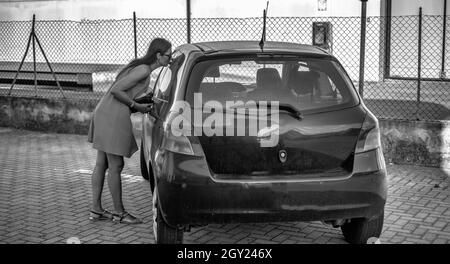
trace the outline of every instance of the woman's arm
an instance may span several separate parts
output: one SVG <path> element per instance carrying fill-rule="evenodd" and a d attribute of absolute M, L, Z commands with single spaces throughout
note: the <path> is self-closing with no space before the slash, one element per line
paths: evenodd
<path fill-rule="evenodd" d="M 147 78 L 151 74 L 149 67 L 145 65 L 139 65 L 133 69 L 125 76 L 117 82 L 114 85 L 111 89 L 111 94 L 118 100 L 127 106 L 131 106 L 134 102 L 128 95 L 126 91 L 130 89 L 143 79 Z"/>

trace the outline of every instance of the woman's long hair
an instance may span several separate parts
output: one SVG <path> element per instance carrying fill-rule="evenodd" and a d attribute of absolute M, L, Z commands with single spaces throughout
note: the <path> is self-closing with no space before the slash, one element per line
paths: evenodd
<path fill-rule="evenodd" d="M 172 47 L 172 44 L 167 40 L 163 38 L 156 38 L 151 41 L 151 42 L 145 56 L 133 60 L 124 67 L 119 73 L 116 78 L 116 79 L 129 69 L 138 66 L 142 64 L 150 65 L 156 61 L 156 55 L 158 52 L 162 54 Z"/>

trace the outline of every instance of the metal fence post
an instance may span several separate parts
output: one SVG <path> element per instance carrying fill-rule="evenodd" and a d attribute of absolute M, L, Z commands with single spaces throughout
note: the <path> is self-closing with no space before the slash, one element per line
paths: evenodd
<path fill-rule="evenodd" d="M 32 45 L 33 63 L 34 83 L 35 96 L 37 97 L 37 79 L 36 62 L 36 52 L 35 45 L 36 47 L 35 40 L 35 14 L 33 14 L 32 28 L 32 32 L 33 36 L 32 37 Z"/>
<path fill-rule="evenodd" d="M 418 114 L 420 109 L 420 105 L 421 87 L 421 66 L 422 46 L 422 7 L 420 7 L 419 10 L 419 23 L 418 42 L 418 71 L 417 90 L 417 94 L 416 113 L 416 120 L 419 120 Z"/>
<path fill-rule="evenodd" d="M 367 1 L 369 0 L 360 0 L 362 4 L 361 9 L 361 29 L 360 50 L 360 59 L 359 80 L 359 92 L 361 96 L 362 97 L 363 97 L 364 87 L 364 74 L 365 54 L 365 41 L 366 33 L 367 5 Z"/>
<path fill-rule="evenodd" d="M 191 9 L 190 0 L 186 0 L 187 19 L 187 43 L 191 43 Z"/>
<path fill-rule="evenodd" d="M 384 30 L 385 34 L 384 42 L 385 40 L 384 55 L 384 63 L 383 80 L 388 78 L 391 77 L 390 74 L 390 68 L 391 46 L 391 36 L 392 14 L 392 4 L 391 0 L 386 0 L 385 26 Z"/>
<path fill-rule="evenodd" d="M 62 88 L 55 74 L 40 42 L 35 32 L 35 14 L 33 14 L 32 27 L 28 40 L 26 50 L 15 76 L 11 86 L 7 95 L 10 96 L 13 88 L 17 80 L 19 74 L 21 70 L 27 55 L 30 47 L 30 43 L 32 43 L 33 63 L 34 86 L 35 96 L 36 97 L 38 96 L 37 91 L 37 80 L 36 57 L 36 43 L 37 43 L 47 64 L 60 91 L 64 99 L 66 99 L 62 90 Z"/>
<path fill-rule="evenodd" d="M 445 65 L 446 47 L 446 24 L 447 18 L 446 20 L 447 12 L 447 0 L 444 0 L 444 7 L 443 26 L 443 30 L 442 49 L 442 57 L 440 78 L 444 79 L 446 78 Z"/>
<path fill-rule="evenodd" d="M 134 36 L 134 54 L 136 60 L 137 57 L 137 38 L 136 21 L 136 14 L 137 13 L 133 12 L 133 20 Z"/>

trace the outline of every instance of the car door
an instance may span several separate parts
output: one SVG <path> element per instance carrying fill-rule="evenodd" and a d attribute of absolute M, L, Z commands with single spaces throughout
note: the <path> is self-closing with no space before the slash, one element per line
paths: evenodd
<path fill-rule="evenodd" d="M 147 161 L 151 156 L 151 151 L 154 147 L 153 142 L 159 142 L 154 140 L 155 136 L 157 133 L 156 129 L 159 125 L 160 118 L 159 115 L 160 110 L 162 101 L 162 95 L 166 88 L 168 87 L 167 82 L 167 78 L 170 78 L 171 73 L 170 72 L 169 67 L 165 67 L 155 70 L 159 72 L 156 79 L 153 91 L 154 92 L 153 99 L 154 103 L 152 111 L 149 113 L 145 113 L 143 119 L 143 135 L 145 144 L 144 145 L 145 150 L 144 154 Z"/>
<path fill-rule="evenodd" d="M 176 51 L 173 54 L 173 60 L 171 64 L 165 67 L 155 70 L 159 72 L 158 76 L 155 82 L 153 94 L 153 108 L 151 112 L 144 115 L 143 122 L 143 130 L 145 141 L 145 157 L 151 161 L 153 156 L 152 154 L 159 148 L 161 142 L 163 123 L 168 110 L 170 107 L 171 99 L 173 95 L 173 89 L 175 89 L 177 80 L 177 74 L 180 67 L 184 60 L 184 55 Z"/>

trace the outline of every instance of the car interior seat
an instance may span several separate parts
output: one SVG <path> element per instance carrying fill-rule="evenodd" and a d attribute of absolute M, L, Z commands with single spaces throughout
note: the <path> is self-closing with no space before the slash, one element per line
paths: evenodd
<path fill-rule="evenodd" d="M 257 70 L 256 77 L 256 90 L 266 90 L 268 89 L 272 90 L 278 90 L 281 84 L 281 78 L 277 69 L 273 68 L 261 68 Z"/>
<path fill-rule="evenodd" d="M 239 92 L 246 91 L 242 84 L 237 83 L 233 82 L 218 82 L 216 83 L 201 83 L 199 91 L 202 95 L 203 101 L 215 100 L 223 103 L 230 100 L 233 100 L 233 92 Z"/>
<path fill-rule="evenodd" d="M 296 93 L 298 98 L 307 96 L 309 100 L 313 101 L 316 94 L 321 91 L 317 88 L 318 83 L 319 75 L 316 71 L 298 71 L 296 70 L 291 72 L 290 77 L 288 83 L 288 88 L 292 90 Z"/>
<path fill-rule="evenodd" d="M 252 91 L 248 93 L 248 99 L 265 100 L 270 100 L 276 98 L 277 92 L 280 88 L 282 83 L 280 75 L 277 69 L 273 68 L 261 68 L 257 70 L 256 77 L 256 88 Z"/>

